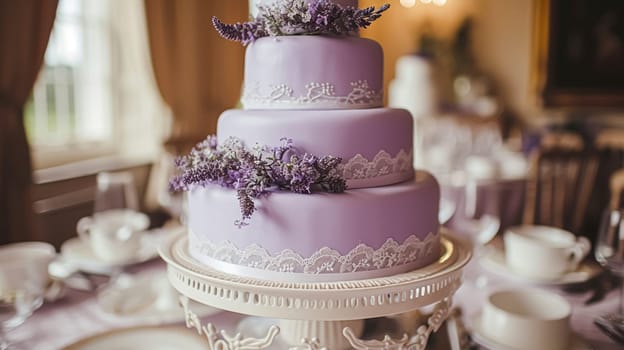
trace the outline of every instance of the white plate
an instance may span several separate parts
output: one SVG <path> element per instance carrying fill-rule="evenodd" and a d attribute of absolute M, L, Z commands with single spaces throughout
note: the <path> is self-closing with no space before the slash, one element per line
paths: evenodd
<path fill-rule="evenodd" d="M 472 331 L 471 336 L 474 341 L 480 345 L 489 349 L 496 350 L 526 350 L 522 349 L 513 348 L 506 346 L 499 343 L 494 340 L 490 339 L 485 335 L 481 326 L 481 315 L 479 314 L 471 319 L 470 327 Z M 570 342 L 566 350 L 592 350 L 592 347 L 579 335 L 572 332 Z"/>
<path fill-rule="evenodd" d="M 184 311 L 179 303 L 179 294 L 170 284 L 164 271 L 157 273 L 150 273 L 137 276 L 127 275 L 120 276 L 113 284 L 109 285 L 98 293 L 97 299 L 100 306 L 108 315 L 118 318 L 131 319 L 136 322 L 152 324 L 157 324 L 181 322 L 185 319 Z M 208 316 L 220 312 L 221 310 L 191 301 L 193 312 L 200 317 Z"/>
<path fill-rule="evenodd" d="M 160 241 L 164 235 L 168 234 L 167 230 L 157 230 L 147 231 L 142 233 L 140 249 L 137 251 L 135 256 L 125 261 L 112 263 L 101 259 L 94 254 L 90 246 L 77 237 L 71 238 L 63 243 L 60 250 L 61 256 L 64 261 L 84 272 L 99 273 L 107 274 L 116 269 L 123 267 L 145 262 L 158 257 L 158 248 Z"/>
<path fill-rule="evenodd" d="M 206 339 L 193 330 L 187 329 L 182 326 L 175 327 L 135 327 L 116 330 L 96 335 L 86 338 L 63 348 L 60 350 L 134 350 L 138 349 L 161 350 L 176 350 L 180 349 L 191 350 L 203 350 L 207 349 L 208 344 Z"/>
<path fill-rule="evenodd" d="M 506 277 L 515 279 L 532 284 L 543 285 L 563 285 L 581 283 L 585 282 L 597 276 L 602 270 L 599 265 L 589 262 L 584 262 L 580 264 L 577 270 L 569 272 L 556 279 L 548 280 L 533 278 L 527 276 L 519 275 L 507 266 L 504 253 L 500 248 L 493 247 L 489 247 L 479 261 L 484 268 L 490 271 Z"/>

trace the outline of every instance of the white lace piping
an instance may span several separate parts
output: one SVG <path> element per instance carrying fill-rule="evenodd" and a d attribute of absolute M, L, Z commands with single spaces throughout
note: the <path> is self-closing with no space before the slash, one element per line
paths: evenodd
<path fill-rule="evenodd" d="M 312 82 L 305 85 L 306 95 L 294 96 L 294 89 L 286 84 L 280 84 L 271 86 L 268 94 L 262 89 L 259 83 L 244 86 L 243 96 L 241 100 L 245 109 L 273 107 L 271 108 L 317 108 L 321 107 L 340 108 L 364 108 L 381 106 L 383 101 L 383 92 L 372 90 L 366 80 L 360 80 L 350 83 L 351 91 L 345 96 L 336 96 L 334 84 L 326 82 Z"/>
<path fill-rule="evenodd" d="M 414 172 L 412 165 L 412 151 L 407 152 L 400 150 L 395 157 L 383 150 L 378 152 L 372 160 L 366 158 L 359 154 L 339 166 L 339 171 L 347 182 L 348 188 L 355 188 L 385 185 L 403 181 L 412 177 Z"/>
<path fill-rule="evenodd" d="M 257 244 L 253 244 L 241 249 L 228 240 L 218 243 L 200 239 L 190 232 L 190 244 L 191 252 L 197 253 L 203 257 L 238 266 L 282 273 L 287 272 L 309 274 L 315 275 L 319 274 L 350 273 L 386 269 L 417 262 L 430 257 L 438 249 L 439 236 L 430 232 L 422 241 L 414 235 L 410 235 L 402 244 L 390 238 L 379 248 L 375 249 L 364 244 L 359 244 L 344 256 L 335 250 L 328 247 L 321 248 L 309 257 L 304 257 L 292 250 L 286 249 L 275 255 L 271 255 L 267 250 Z"/>

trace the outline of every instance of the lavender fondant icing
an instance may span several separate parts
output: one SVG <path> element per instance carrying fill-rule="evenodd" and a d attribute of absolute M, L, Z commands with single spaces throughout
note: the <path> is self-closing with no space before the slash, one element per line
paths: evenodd
<path fill-rule="evenodd" d="M 383 56 L 381 47 L 373 40 L 356 37 L 338 37 L 310 35 L 293 36 L 265 37 L 257 40 L 248 46 L 246 50 L 243 94 L 241 101 L 245 109 L 313 109 L 362 108 L 381 107 L 383 100 Z"/>
<path fill-rule="evenodd" d="M 439 258 L 438 219 L 439 187 L 435 179 L 427 172 L 417 171 L 413 180 L 390 186 L 350 190 L 340 194 L 316 193 L 305 195 L 279 191 L 273 192 L 256 200 L 257 209 L 246 227 L 239 228 L 232 224 L 241 215 L 235 191 L 215 186 L 197 187 L 188 193 L 188 219 L 190 253 L 195 259 L 227 272 L 267 277 L 264 273 L 278 272 L 290 278 L 318 280 L 318 275 L 330 274 L 338 279 L 368 278 L 402 272 L 427 265 Z M 339 269 L 332 262 L 301 273 L 291 273 L 288 264 L 276 268 L 253 259 L 247 259 L 243 265 L 239 257 L 247 252 L 264 251 L 260 254 L 252 256 L 274 256 L 282 254 L 293 256 L 294 261 L 318 256 L 329 249 L 340 256 L 353 254 L 363 247 L 367 248 L 373 258 L 367 261 L 368 267 L 357 267 L 347 264 Z M 403 254 L 391 254 L 400 250 Z M 233 249 L 238 249 L 238 253 L 232 253 Z"/>
<path fill-rule="evenodd" d="M 219 140 L 224 141 L 230 136 L 240 138 L 247 146 L 252 147 L 256 144 L 267 145 L 278 145 L 281 138 L 287 136 L 293 140 L 300 151 L 315 155 L 332 155 L 343 159 L 342 172 L 349 188 L 355 188 L 387 185 L 407 180 L 413 177 L 412 158 L 412 126 L 413 120 L 407 111 L 401 109 L 374 108 L 353 110 L 230 110 L 223 113 L 219 119 L 218 126 Z"/>

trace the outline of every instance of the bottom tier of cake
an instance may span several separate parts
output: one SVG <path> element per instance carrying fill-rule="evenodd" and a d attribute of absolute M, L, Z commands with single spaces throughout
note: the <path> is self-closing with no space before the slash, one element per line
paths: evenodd
<path fill-rule="evenodd" d="M 255 212 L 247 225 L 239 228 L 234 223 L 241 215 L 235 191 L 216 186 L 198 187 L 188 193 L 189 252 L 193 258 L 216 269 L 243 276 L 286 281 L 337 281 L 379 277 L 404 272 L 430 264 L 440 257 L 438 210 L 440 194 L 436 180 L 429 173 L 417 171 L 414 180 L 391 186 L 350 190 L 340 194 L 316 193 L 307 195 L 276 191 L 257 199 Z"/>

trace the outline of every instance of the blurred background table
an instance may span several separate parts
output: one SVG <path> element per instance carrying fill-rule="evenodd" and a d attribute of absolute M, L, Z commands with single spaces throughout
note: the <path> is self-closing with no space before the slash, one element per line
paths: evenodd
<path fill-rule="evenodd" d="M 500 227 L 499 232 L 503 232 L 507 227 L 521 224 L 524 206 L 524 202 L 526 183 L 526 179 L 522 178 L 515 178 L 513 179 L 495 179 L 488 181 L 482 181 L 476 184 L 476 201 L 474 209 L 474 215 L 478 217 L 488 214 L 500 219 Z M 461 232 L 461 218 L 458 217 L 466 211 L 467 200 L 465 186 L 451 183 L 441 183 L 441 189 L 444 199 L 455 202 L 455 212 L 445 224 L 448 228 L 456 231 Z"/>

